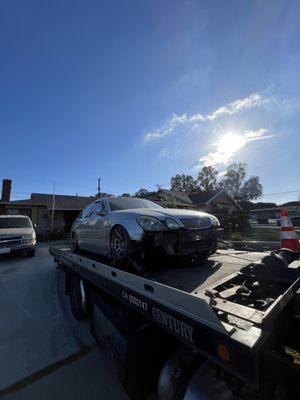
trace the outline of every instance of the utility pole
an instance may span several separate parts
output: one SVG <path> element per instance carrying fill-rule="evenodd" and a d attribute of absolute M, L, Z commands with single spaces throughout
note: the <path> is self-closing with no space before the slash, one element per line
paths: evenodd
<path fill-rule="evenodd" d="M 51 225 L 51 233 L 53 233 L 54 220 L 55 204 L 55 179 L 53 182 L 53 189 L 52 204 L 52 208 Z"/>
<path fill-rule="evenodd" d="M 98 184 L 97 197 L 100 197 L 100 192 L 101 194 L 100 189 L 100 184 L 101 178 L 98 178 Z"/>

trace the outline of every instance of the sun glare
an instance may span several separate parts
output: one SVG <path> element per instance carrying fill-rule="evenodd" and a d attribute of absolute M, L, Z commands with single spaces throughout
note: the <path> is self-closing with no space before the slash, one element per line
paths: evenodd
<path fill-rule="evenodd" d="M 241 148 L 246 144 L 246 140 L 242 135 L 234 134 L 226 134 L 217 142 L 218 152 L 223 153 L 234 153 Z"/>

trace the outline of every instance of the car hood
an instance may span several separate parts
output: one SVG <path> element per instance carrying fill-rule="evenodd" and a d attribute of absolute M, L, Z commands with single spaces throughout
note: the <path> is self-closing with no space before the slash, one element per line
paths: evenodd
<path fill-rule="evenodd" d="M 5 229 L 0 229 L 0 238 L 6 238 L 10 237 L 21 236 L 35 233 L 34 229 L 32 228 L 3 228 Z"/>
<path fill-rule="evenodd" d="M 206 217 L 210 216 L 210 214 L 198 211 L 191 210 L 175 209 L 169 209 L 167 208 L 162 210 L 145 208 L 145 209 L 140 208 L 138 209 L 123 210 L 111 212 L 115 215 L 117 214 L 128 215 L 136 215 L 134 216 L 140 215 L 151 216 L 162 220 L 169 217 L 171 218 L 198 217 Z"/>

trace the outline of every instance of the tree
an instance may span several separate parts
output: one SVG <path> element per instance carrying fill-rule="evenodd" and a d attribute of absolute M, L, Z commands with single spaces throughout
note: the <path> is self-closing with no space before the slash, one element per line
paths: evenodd
<path fill-rule="evenodd" d="M 251 177 L 245 182 L 247 164 L 243 163 L 232 163 L 227 169 L 224 179 L 221 179 L 220 186 L 227 190 L 227 191 L 232 198 L 238 201 L 243 201 L 255 199 L 259 198 L 261 196 L 263 188 L 259 181 L 259 177 L 255 176 Z"/>
<path fill-rule="evenodd" d="M 141 197 L 150 192 L 146 189 L 144 188 L 142 188 L 138 190 L 135 194 L 136 197 Z"/>
<path fill-rule="evenodd" d="M 197 183 L 191 175 L 179 174 L 178 174 L 171 178 L 170 187 L 171 185 L 171 190 L 183 192 L 188 193 L 197 190 Z"/>
<path fill-rule="evenodd" d="M 262 195 L 263 188 L 259 181 L 259 177 L 257 176 L 252 176 L 245 182 L 241 190 L 241 200 L 247 200 L 254 199 L 254 200 L 258 198 Z"/>
<path fill-rule="evenodd" d="M 209 191 L 217 189 L 218 183 L 217 179 L 218 171 L 211 166 L 206 166 L 201 169 L 201 170 L 198 175 L 197 181 L 198 181 L 199 188 L 204 191 Z"/>
<path fill-rule="evenodd" d="M 123 197 L 131 197 L 130 193 L 124 193 L 120 196 Z"/>

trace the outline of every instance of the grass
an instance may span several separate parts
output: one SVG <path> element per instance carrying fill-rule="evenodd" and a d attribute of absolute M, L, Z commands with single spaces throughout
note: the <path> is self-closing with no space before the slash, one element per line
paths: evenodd
<path fill-rule="evenodd" d="M 232 233 L 229 238 L 229 240 L 238 241 L 262 241 L 279 242 L 280 240 L 280 230 L 276 229 L 260 228 L 255 228 L 251 227 L 245 232 L 241 233 L 237 232 L 238 233 Z M 299 234 L 298 232 L 297 235 L 300 240 Z"/>

